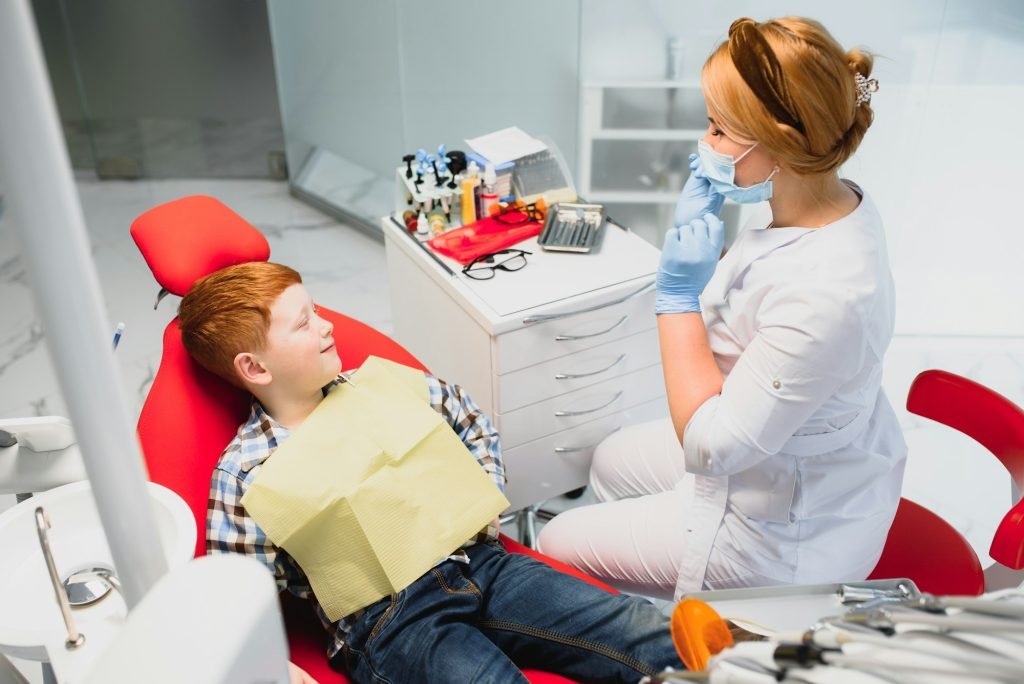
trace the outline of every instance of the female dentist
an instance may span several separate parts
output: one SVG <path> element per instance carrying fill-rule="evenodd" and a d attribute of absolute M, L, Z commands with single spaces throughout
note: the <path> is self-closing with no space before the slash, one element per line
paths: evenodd
<path fill-rule="evenodd" d="M 710 123 L 677 206 L 674 227 L 666 235 L 657 280 L 656 312 L 671 419 L 623 429 L 596 448 L 590 482 L 600 503 L 562 513 L 541 530 L 541 550 L 625 590 L 666 598 L 704 589 L 863 580 L 877 563 L 898 503 L 906 451 L 897 418 L 881 388 L 882 360 L 894 328 L 894 295 L 881 218 L 868 193 L 836 172 L 857 148 L 873 118 L 869 97 L 877 88 L 870 56 L 857 50 L 845 52 L 819 22 L 797 17 L 760 22 L 739 18 L 703 67 L 702 82 Z M 718 216 L 725 196 L 739 203 L 769 202 L 770 212 L 754 218 L 720 262 L 724 227 Z"/>

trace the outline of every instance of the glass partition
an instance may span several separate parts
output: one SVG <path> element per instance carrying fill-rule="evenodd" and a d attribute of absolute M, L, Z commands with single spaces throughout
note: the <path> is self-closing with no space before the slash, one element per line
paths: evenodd
<path fill-rule="evenodd" d="M 94 169 L 100 178 L 163 178 L 172 177 L 283 178 L 286 173 L 283 157 L 283 132 L 278 107 L 266 5 L 248 0 L 179 0 L 170 3 L 159 0 L 33 0 L 32 4 L 72 163 L 76 169 Z"/>
<path fill-rule="evenodd" d="M 465 148 L 463 140 L 514 125 L 536 136 L 550 137 L 570 163 L 576 159 L 576 146 L 580 3 L 522 0 L 516 3 L 382 0 L 364 3 L 315 0 L 301 3 L 268 0 L 293 192 L 314 204 L 377 235 L 379 218 L 393 209 L 395 172 L 404 154 L 445 144 L 448 150 Z"/>

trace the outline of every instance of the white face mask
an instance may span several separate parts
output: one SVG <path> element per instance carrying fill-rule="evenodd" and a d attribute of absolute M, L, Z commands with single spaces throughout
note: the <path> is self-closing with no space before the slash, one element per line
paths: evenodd
<path fill-rule="evenodd" d="M 716 151 L 703 140 L 698 140 L 698 153 L 706 176 L 716 191 L 735 202 L 743 204 L 760 202 L 768 200 L 772 195 L 772 186 L 771 179 L 780 169 L 776 166 L 765 180 L 760 183 L 747 187 L 740 187 L 735 184 L 735 165 L 757 147 L 757 142 L 745 152 L 737 158 Z"/>

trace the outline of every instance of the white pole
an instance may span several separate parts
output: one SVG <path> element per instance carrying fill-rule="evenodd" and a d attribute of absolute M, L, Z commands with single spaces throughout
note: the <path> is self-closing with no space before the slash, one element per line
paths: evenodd
<path fill-rule="evenodd" d="M 28 0 L 0 0 L 0 172 L 4 173 L 12 224 L 18 232 L 46 333 L 46 339 L 70 413 L 98 509 L 129 609 L 134 607 L 167 569 L 145 485 L 146 474 L 111 351 L 111 330 L 106 327 L 99 281 L 90 253 L 85 225 L 41 50 Z"/>

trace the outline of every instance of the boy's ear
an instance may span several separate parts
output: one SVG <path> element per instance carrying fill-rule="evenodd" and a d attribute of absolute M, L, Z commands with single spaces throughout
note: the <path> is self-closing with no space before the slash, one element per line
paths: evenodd
<path fill-rule="evenodd" d="M 272 378 L 270 371 L 265 366 L 262 362 L 258 360 L 254 354 L 250 352 L 241 352 L 235 356 L 233 363 L 235 369 L 239 377 L 247 384 L 266 386 L 271 382 Z"/>

